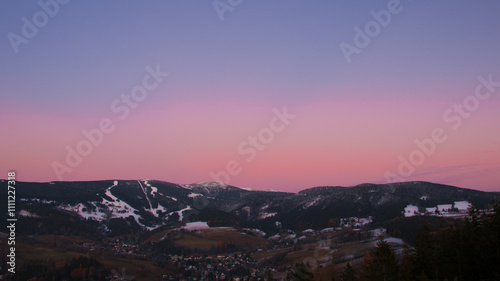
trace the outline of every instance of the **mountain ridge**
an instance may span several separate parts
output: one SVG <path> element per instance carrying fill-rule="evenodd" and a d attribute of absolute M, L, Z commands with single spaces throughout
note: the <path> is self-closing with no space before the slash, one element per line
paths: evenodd
<path fill-rule="evenodd" d="M 348 187 L 338 186 L 321 186 L 305 189 L 296 193 L 262 190 L 248 190 L 233 186 L 215 182 L 203 182 L 186 185 L 148 179 L 141 180 L 58 181 L 41 183 L 25 182 L 16 182 L 17 212 L 22 210 L 40 217 L 71 215 L 79 218 L 83 221 L 99 225 L 101 229 L 139 232 L 152 230 L 161 227 L 178 227 L 188 222 L 195 221 L 209 222 L 213 226 L 237 226 L 261 229 L 269 233 L 276 230 L 276 221 L 284 227 L 292 229 L 320 228 L 330 226 L 332 222 L 342 218 L 357 217 L 362 218 L 373 217 L 374 223 L 380 223 L 401 216 L 404 207 L 410 204 L 426 207 L 452 203 L 456 201 L 468 201 L 479 207 L 483 208 L 500 197 L 497 193 L 482 191 L 420 181 L 385 184 L 362 184 Z M 0 185 L 6 185 L 8 181 L 2 180 Z M 2 192 L 6 194 L 7 188 L 1 188 Z"/>
<path fill-rule="evenodd" d="M 75 181 L 15 181 L 18 183 L 44 184 L 67 183 L 97 183 L 119 181 L 125 182 L 132 181 L 152 181 L 166 183 L 180 186 L 184 188 L 191 189 L 190 187 L 207 188 L 236 188 L 240 190 L 249 191 L 272 192 L 292 193 L 297 194 L 308 190 L 322 188 L 346 188 L 346 189 L 358 187 L 388 186 L 392 186 L 396 187 L 402 184 L 431 184 L 437 186 L 451 187 L 475 191 L 490 193 L 500 193 L 500 191 L 486 191 L 477 189 L 462 187 L 446 184 L 437 183 L 425 181 L 411 181 L 388 183 L 362 183 L 348 186 L 334 185 L 322 185 L 310 187 L 294 192 L 290 191 L 286 191 L 270 188 L 269 189 L 263 188 L 240 187 L 223 183 L 219 181 L 205 181 L 187 184 L 181 184 L 167 181 L 151 179 L 106 179 L 104 180 L 89 180 L 85 181 L 81 180 Z M 0 182 L 6 182 L 8 179 L 0 179 Z"/>

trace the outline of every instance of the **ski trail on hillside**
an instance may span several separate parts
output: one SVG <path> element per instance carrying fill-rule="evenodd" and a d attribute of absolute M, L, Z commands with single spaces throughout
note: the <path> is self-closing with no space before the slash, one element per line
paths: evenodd
<path fill-rule="evenodd" d="M 115 202 L 121 201 L 111 193 L 111 189 L 119 184 L 118 183 L 117 181 L 114 181 L 114 184 L 110 187 L 107 188 L 105 192 L 105 194 L 109 197 Z"/>
<path fill-rule="evenodd" d="M 138 181 L 138 182 L 142 190 L 145 195 L 150 207 L 150 211 L 152 212 L 153 210 L 152 206 L 147 194 L 145 189 L 139 180 Z"/>
<path fill-rule="evenodd" d="M 157 193 L 158 189 L 150 184 L 147 180 L 143 182 L 145 183 L 144 184 L 149 187 L 151 188 L 151 190 L 150 194 L 154 197 L 155 197 L 155 193 Z"/>
<path fill-rule="evenodd" d="M 154 209 L 151 209 L 151 213 L 156 217 L 160 217 L 159 216 L 158 212 L 160 211 L 164 213 L 168 212 L 167 211 L 166 207 L 165 209 L 159 202 L 157 203 L 158 207 Z M 158 189 L 150 184 L 148 181 L 148 180 L 143 181 L 144 185 L 151 188 L 151 190 L 150 194 L 155 198 L 155 194 L 157 193 Z M 176 202 L 176 199 L 171 197 L 165 196 L 166 197 L 172 199 L 174 199 Z M 159 194 L 164 196 L 164 195 L 160 193 Z M 150 206 L 151 208 L 151 205 Z"/>
<path fill-rule="evenodd" d="M 113 185 L 106 189 L 105 194 L 112 200 L 110 201 L 104 198 L 102 198 L 101 204 L 105 206 L 111 213 L 110 218 L 119 218 L 126 219 L 130 216 L 132 216 L 138 224 L 149 229 L 150 227 L 145 226 L 144 224 L 140 222 L 141 217 L 136 212 L 137 210 L 124 201 L 119 199 L 111 193 L 111 188 L 118 186 L 118 181 L 114 181 Z"/>

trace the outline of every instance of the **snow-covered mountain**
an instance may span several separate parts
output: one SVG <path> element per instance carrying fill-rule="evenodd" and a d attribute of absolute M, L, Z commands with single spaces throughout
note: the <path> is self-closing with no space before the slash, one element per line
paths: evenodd
<path fill-rule="evenodd" d="M 333 219 L 349 217 L 373 217 L 375 222 L 389 219 L 399 216 L 406 205 L 413 204 L 425 207 L 465 200 L 482 207 L 498 197 L 498 193 L 491 193 L 425 182 L 409 182 L 390 184 L 364 184 L 352 187 L 329 186 L 313 188 L 294 193 L 260 190 L 244 189 L 218 182 L 203 182 L 185 185 L 153 180 L 111 180 L 107 181 L 34 183 L 18 182 L 16 189 L 18 202 L 16 207 L 18 212 L 28 213 L 32 215 L 23 219 L 38 220 L 56 215 L 75 217 L 86 223 L 97 224 L 102 231 L 111 231 L 116 228 L 129 228 L 142 232 L 162 227 L 177 227 L 191 221 L 209 221 L 216 226 L 233 226 L 252 227 L 267 230 L 275 227 L 277 220 L 285 227 L 293 229 L 300 229 L 325 227 Z M 7 185 L 3 180 L 0 185 Z M 6 187 L 0 189 L 5 193 Z"/>

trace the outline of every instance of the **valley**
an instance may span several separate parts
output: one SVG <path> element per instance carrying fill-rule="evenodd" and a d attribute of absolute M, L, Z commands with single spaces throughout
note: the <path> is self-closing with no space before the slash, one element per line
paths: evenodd
<path fill-rule="evenodd" d="M 460 218 L 467 217 L 466 206 L 488 210 L 498 194 L 424 182 L 410 182 L 384 185 L 364 184 L 352 187 L 317 187 L 294 193 L 260 190 L 247 190 L 216 182 L 208 182 L 186 185 L 150 180 L 111 180 L 113 181 L 29 183 L 17 182 L 17 215 L 18 265 L 21 272 L 29 266 L 38 265 L 55 268 L 60 263 L 69 264 L 83 256 L 102 265 L 102 274 L 113 280 L 206 280 L 247 278 L 284 280 L 289 272 L 298 264 L 307 264 L 315 277 L 338 275 L 348 264 L 359 268 L 366 253 L 371 251 L 379 241 L 386 241 L 397 255 L 401 255 L 405 247 L 414 245 L 417 231 L 424 225 L 438 231 L 458 221 L 454 216 L 438 216 L 429 213 L 435 206 L 448 207 L 447 214 L 452 213 L 455 206 Z M 3 235 L 1 243 L 8 237 Z"/>

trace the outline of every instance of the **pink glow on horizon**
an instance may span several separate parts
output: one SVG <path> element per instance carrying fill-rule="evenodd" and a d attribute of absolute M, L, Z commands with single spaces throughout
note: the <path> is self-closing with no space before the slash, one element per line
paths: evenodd
<path fill-rule="evenodd" d="M 183 184 L 213 180 L 209 173 L 223 172 L 230 161 L 237 161 L 242 171 L 230 177 L 230 185 L 252 188 L 269 188 L 293 191 L 320 185 L 354 185 L 367 182 L 386 183 L 385 172 L 399 173 L 402 163 L 419 148 L 415 142 L 430 138 L 434 129 L 443 129 L 446 138 L 402 180 L 422 180 L 484 190 L 500 190 L 500 72 L 499 1 L 465 2 L 426 1 L 426 5 L 402 3 L 405 11 L 369 40 L 359 53 L 348 55 L 339 47 L 342 42 L 356 45 L 360 35 L 353 27 L 363 27 L 373 19 L 371 11 L 381 11 L 387 3 L 371 1 L 321 1 L 313 5 L 306 1 L 296 1 L 291 6 L 274 1 L 250 1 L 227 15 L 223 23 L 211 4 L 196 5 L 194 1 L 155 1 L 149 5 L 136 1 L 102 4 L 98 1 L 80 1 L 81 8 L 66 8 L 33 38 L 16 46 L 4 37 L 0 75 L 0 180 L 11 169 L 17 170 L 20 181 L 53 181 L 59 179 L 52 166 L 55 162 L 66 166 L 67 148 L 75 149 L 85 138 L 81 131 L 96 129 L 103 118 L 110 118 L 116 130 L 104 135 L 103 142 L 91 147 L 92 152 L 62 176 L 63 180 L 136 179 L 150 178 Z M 251 160 L 237 148 L 268 125 L 275 107 L 280 111 L 284 106 L 297 117 Z M 5 33 L 25 33 L 22 17 L 30 18 L 41 7 L 35 1 L 4 1 L 4 13 L 0 20 Z M 443 120 L 444 113 L 462 103 L 467 97 L 472 111 Z M 133 108 L 123 121 L 110 107 L 116 100 Z M 472 95 L 480 90 L 483 96 L 476 101 Z"/>
<path fill-rule="evenodd" d="M 403 109 L 398 103 L 360 103 L 355 110 L 342 103 L 324 103 L 298 107 L 288 106 L 288 112 L 298 115 L 286 129 L 276 134 L 273 141 L 250 162 L 246 161 L 247 155 L 238 154 L 237 148 L 240 143 L 266 126 L 273 116 L 272 107 L 252 105 L 192 105 L 180 104 L 160 110 L 135 110 L 127 120 L 112 119 L 116 127 L 115 131 L 104 136 L 104 141 L 71 172 L 64 175 L 64 180 L 124 179 L 149 178 L 180 183 L 188 183 L 211 180 L 209 173 L 222 171 L 229 160 L 236 160 L 240 165 L 243 172 L 230 178 L 230 184 L 243 187 L 280 189 L 286 191 L 294 191 L 320 185 L 354 185 L 366 182 L 384 182 L 384 171 L 396 171 L 399 164 L 398 155 L 406 157 L 415 148 L 414 139 L 428 137 L 433 128 L 448 126 L 440 118 L 442 111 L 439 107 L 425 111 L 424 103 L 414 105 L 411 110 Z M 81 129 L 93 130 L 101 117 L 114 117 L 112 114 L 87 120 L 72 120 L 15 112 L 6 114 L 17 122 L 4 125 L 9 134 L 2 135 L 2 158 L 10 160 L 2 166 L 2 170 L 16 169 L 23 181 L 47 181 L 58 180 L 50 165 L 54 160 L 64 164 L 67 144 L 74 148 L 83 137 Z M 499 190 L 489 183 L 500 180 L 499 173 L 493 172 L 498 168 L 499 144 L 482 143 L 481 139 L 500 139 L 500 133 L 489 131 L 481 125 L 488 121 L 488 114 L 479 114 L 457 131 L 447 130 L 450 139 L 438 148 L 408 180 L 427 180 L 486 190 Z M 458 176 L 460 169 L 442 174 L 437 170 L 426 175 L 419 172 L 437 166 L 444 167 L 453 166 L 458 163 L 479 165 L 490 163 L 489 175 L 476 172 L 463 177 Z M 423 111 L 428 112 L 425 116 L 419 115 Z"/>

